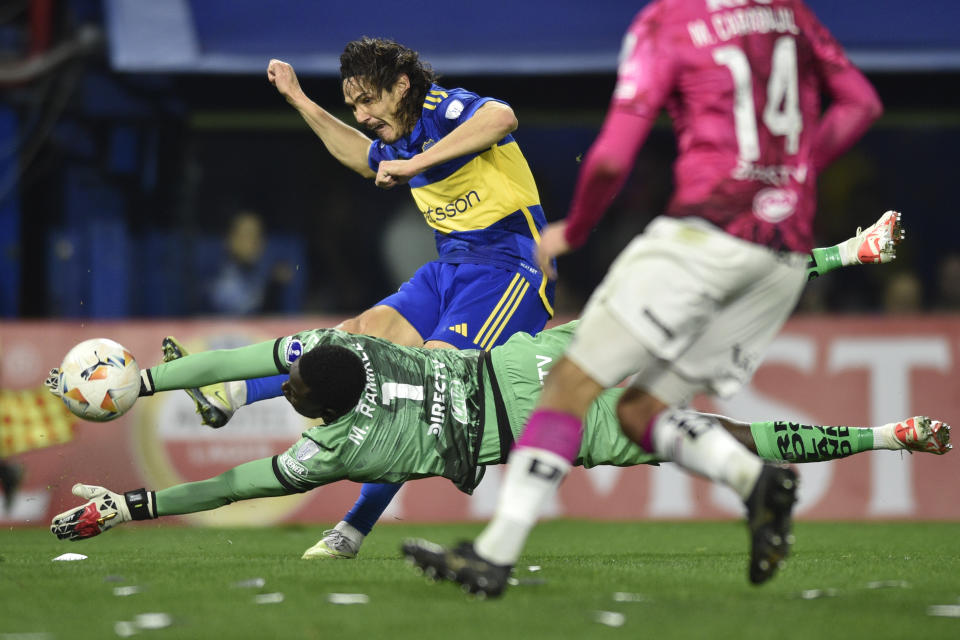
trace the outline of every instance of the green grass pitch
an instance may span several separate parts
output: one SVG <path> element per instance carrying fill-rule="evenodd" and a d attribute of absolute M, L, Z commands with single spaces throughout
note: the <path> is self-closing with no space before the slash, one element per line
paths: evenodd
<path fill-rule="evenodd" d="M 741 522 L 682 523 L 553 521 L 537 527 L 515 572 L 518 580 L 499 601 L 470 600 L 449 584 L 429 584 L 397 555 L 401 539 L 414 535 L 445 543 L 477 534 L 482 525 L 381 525 L 368 540 L 358 560 L 302 562 L 298 555 L 318 538 L 321 527 L 292 526 L 255 529 L 211 529 L 128 524 L 90 541 L 63 543 L 42 529 L 6 529 L 0 535 L 0 639 L 117 638 L 117 621 L 134 621 L 139 613 L 166 613 L 173 623 L 164 629 L 134 629 L 137 638 L 330 638 L 336 640 L 382 639 L 633 638 L 870 638 L 960 638 L 960 618 L 928 615 L 931 605 L 960 605 L 960 523 L 797 523 L 797 544 L 787 567 L 767 585 L 753 588 L 746 580 L 747 535 Z M 327 600 L 329 593 L 366 593 L 368 604 L 334 605 Z M 90 556 L 79 562 L 51 562 L 65 551 Z M 283 593 L 282 602 L 257 603 L 258 594 Z M 140 590 L 127 596 L 115 595 L 116 588 L 135 586 Z M 234 585 L 262 577 L 263 587 Z"/>

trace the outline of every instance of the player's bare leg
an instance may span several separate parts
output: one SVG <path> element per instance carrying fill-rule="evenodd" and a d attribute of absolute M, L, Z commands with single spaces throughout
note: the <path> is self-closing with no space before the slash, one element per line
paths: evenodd
<path fill-rule="evenodd" d="M 355 317 L 342 322 L 337 328 L 347 332 L 368 335 L 386 339 L 403 346 L 424 346 L 423 338 L 410 322 L 393 308 L 385 305 L 379 305 L 367 310 Z"/>

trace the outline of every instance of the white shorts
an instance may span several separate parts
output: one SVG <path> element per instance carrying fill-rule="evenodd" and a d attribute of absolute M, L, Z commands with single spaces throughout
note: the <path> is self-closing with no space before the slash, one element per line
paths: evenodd
<path fill-rule="evenodd" d="M 807 254 L 779 253 L 727 234 L 701 219 L 658 217 L 622 251 L 589 301 L 566 355 L 601 385 L 613 386 L 632 374 L 631 384 L 647 391 L 668 405 L 686 404 L 697 392 L 709 392 L 726 398 L 750 380 L 768 346 L 793 309 L 805 283 Z"/>

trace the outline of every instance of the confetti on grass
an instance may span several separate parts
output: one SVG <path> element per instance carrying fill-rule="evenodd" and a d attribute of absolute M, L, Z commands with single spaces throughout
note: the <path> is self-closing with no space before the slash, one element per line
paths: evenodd
<path fill-rule="evenodd" d="M 613 595 L 613 600 L 617 602 L 643 602 L 647 600 L 647 598 L 641 594 L 637 593 L 621 592 L 615 592 Z"/>
<path fill-rule="evenodd" d="M 895 588 L 910 588 L 910 584 L 903 580 L 884 580 L 882 581 L 872 581 L 867 583 L 867 588 L 870 589 Z"/>
<path fill-rule="evenodd" d="M 346 605 L 353 604 L 366 604 L 369 602 L 369 598 L 366 594 L 358 593 L 330 593 L 327 597 L 327 601 L 332 604 Z"/>
<path fill-rule="evenodd" d="M 611 627 L 621 627 L 625 622 L 625 618 L 624 614 L 618 612 L 604 611 L 594 611 L 594 618 L 595 622 Z"/>
<path fill-rule="evenodd" d="M 172 619 L 169 614 L 160 612 L 149 613 L 137 614 L 135 618 L 134 623 L 138 629 L 145 630 L 166 628 L 172 624 Z"/>
<path fill-rule="evenodd" d="M 272 593 L 258 594 L 254 598 L 255 604 L 271 604 L 283 602 L 284 598 L 283 593 L 277 592 Z"/>
<path fill-rule="evenodd" d="M 265 586 L 265 579 L 261 577 L 252 578 L 233 583 L 232 587 L 239 588 L 261 588 Z"/>

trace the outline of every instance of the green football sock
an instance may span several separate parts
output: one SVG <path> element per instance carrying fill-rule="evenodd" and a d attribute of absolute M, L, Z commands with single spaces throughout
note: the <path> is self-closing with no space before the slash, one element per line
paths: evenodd
<path fill-rule="evenodd" d="M 840 254 L 839 245 L 825 248 L 814 248 L 811 253 L 811 257 L 808 263 L 807 274 L 808 281 L 816 278 L 824 274 L 843 266 Z"/>
<path fill-rule="evenodd" d="M 770 460 L 785 461 L 798 463 L 831 460 L 874 449 L 874 429 L 857 427 L 804 425 L 792 422 L 775 421 L 777 422 L 755 422 L 749 426 L 760 457 Z"/>
<path fill-rule="evenodd" d="M 272 458 L 266 458 L 239 465 L 213 478 L 196 482 L 185 483 L 161 490 L 156 491 L 156 512 L 158 516 L 179 515 L 214 509 L 236 501 L 262 497 L 272 497 L 286 495 L 294 492 L 281 485 L 273 471 Z"/>

